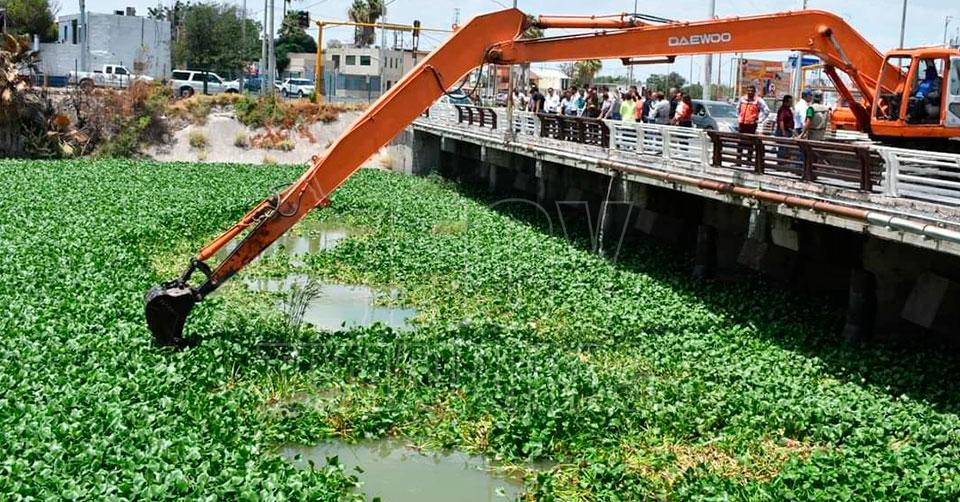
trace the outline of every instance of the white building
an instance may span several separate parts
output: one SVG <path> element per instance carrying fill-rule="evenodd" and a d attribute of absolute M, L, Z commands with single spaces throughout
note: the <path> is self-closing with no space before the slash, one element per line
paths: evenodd
<path fill-rule="evenodd" d="M 98 70 L 105 64 L 122 64 L 132 72 L 160 79 L 168 77 L 171 71 L 171 27 L 169 22 L 135 15 L 134 9 L 128 8 L 126 12 L 118 11 L 112 14 L 87 13 L 89 41 L 88 71 Z M 80 68 L 82 40 L 85 35 L 79 21 L 79 14 L 61 16 L 58 20 L 59 37 L 57 42 L 40 44 L 41 70 L 50 76 L 62 76 Z"/>
<path fill-rule="evenodd" d="M 384 82 L 384 89 L 389 89 L 429 53 L 424 51 L 415 52 L 410 49 L 393 48 L 381 50 L 377 47 L 365 47 L 341 46 L 324 48 L 323 52 L 325 85 L 328 96 L 366 97 L 379 95 L 381 68 L 380 59 L 383 58 L 382 74 Z M 316 72 L 312 67 L 309 73 L 311 79 Z"/>
<path fill-rule="evenodd" d="M 549 87 L 561 92 L 565 89 L 569 88 L 570 84 L 570 77 L 561 71 L 556 69 L 548 68 L 541 68 L 539 69 L 531 69 L 529 72 L 529 80 L 537 84 L 541 92 L 545 92 Z"/>

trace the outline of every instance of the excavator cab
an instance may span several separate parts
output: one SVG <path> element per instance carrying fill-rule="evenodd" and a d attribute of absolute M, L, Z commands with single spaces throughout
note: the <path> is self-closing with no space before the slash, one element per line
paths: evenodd
<path fill-rule="evenodd" d="M 949 75 L 945 102 L 945 125 L 949 128 L 960 128 L 960 55 L 955 55 L 949 59 L 948 73 Z"/>
<path fill-rule="evenodd" d="M 957 51 L 945 48 L 925 48 L 921 49 L 893 51 L 887 55 L 877 82 L 876 97 L 872 113 L 871 127 L 874 132 L 884 136 L 922 138 L 948 137 L 960 135 L 960 131 L 951 128 L 960 128 L 960 56 Z"/>

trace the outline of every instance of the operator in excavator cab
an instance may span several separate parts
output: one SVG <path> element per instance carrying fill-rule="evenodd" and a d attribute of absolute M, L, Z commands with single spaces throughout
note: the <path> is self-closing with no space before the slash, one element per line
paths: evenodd
<path fill-rule="evenodd" d="M 940 114 L 940 101 L 942 85 L 942 80 L 933 60 L 925 60 L 925 77 L 918 83 L 914 96 L 914 100 L 917 104 L 915 111 L 916 115 L 913 119 L 917 122 L 924 122 L 935 123 L 939 122 Z"/>

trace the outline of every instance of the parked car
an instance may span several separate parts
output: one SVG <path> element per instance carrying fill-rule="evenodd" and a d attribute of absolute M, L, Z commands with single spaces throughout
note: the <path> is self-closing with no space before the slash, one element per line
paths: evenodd
<path fill-rule="evenodd" d="M 722 132 L 736 132 L 738 124 L 738 115 L 736 106 L 722 101 L 695 100 L 693 100 L 693 116 L 692 120 L 695 127 L 707 130 L 714 130 Z"/>
<path fill-rule="evenodd" d="M 188 97 L 198 92 L 207 94 L 236 93 L 240 91 L 238 81 L 225 81 L 215 73 L 209 72 L 189 70 L 173 70 L 170 85 L 176 94 L 182 97 Z"/>
<path fill-rule="evenodd" d="M 296 96 L 302 98 L 313 93 L 315 88 L 313 80 L 298 78 L 289 78 L 284 80 L 280 86 L 280 90 L 285 97 Z"/>
<path fill-rule="evenodd" d="M 69 81 L 76 84 L 85 91 L 89 91 L 96 87 L 124 88 L 129 86 L 131 81 L 136 80 L 148 82 L 153 81 L 153 77 L 132 74 L 127 68 L 121 65 L 115 65 L 109 64 L 102 66 L 101 70 L 97 70 L 93 72 L 80 72 L 72 71 L 68 73 Z"/>
<path fill-rule="evenodd" d="M 447 94 L 443 95 L 440 100 L 441 103 L 459 105 L 472 105 L 473 103 L 469 96 L 461 92 L 454 92 Z"/>

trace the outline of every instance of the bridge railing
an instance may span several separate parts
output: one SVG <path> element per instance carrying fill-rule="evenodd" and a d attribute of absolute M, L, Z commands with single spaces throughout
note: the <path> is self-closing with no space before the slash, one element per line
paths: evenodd
<path fill-rule="evenodd" d="M 613 151 L 683 163 L 694 169 L 710 168 L 747 172 L 839 187 L 904 199 L 960 206 L 960 155 L 895 148 L 867 144 L 859 139 L 862 133 L 851 135 L 851 141 L 842 143 L 800 140 L 763 135 L 743 135 L 672 126 L 579 118 L 514 111 L 512 127 L 518 141 L 537 141 L 541 138 L 575 142 L 600 149 L 598 153 L 606 155 Z M 430 108 L 428 120 L 447 127 L 467 127 L 479 134 L 502 137 L 502 132 L 494 128 L 507 123 L 504 108 L 487 108 L 483 111 L 459 111 L 455 106 L 436 104 Z"/>
<path fill-rule="evenodd" d="M 712 167 L 751 171 L 755 173 L 797 179 L 808 182 L 816 182 L 872 192 L 882 191 L 884 166 L 882 157 L 870 147 L 847 144 L 709 131 L 708 133 L 713 145 Z"/>
<path fill-rule="evenodd" d="M 685 127 L 667 126 L 643 123 L 606 120 L 607 125 L 611 132 L 611 139 L 610 148 L 616 150 L 636 153 L 645 155 L 660 156 L 667 160 L 682 161 L 698 164 L 705 164 L 708 159 L 709 139 L 703 130 Z"/>
<path fill-rule="evenodd" d="M 960 155 L 885 147 L 878 149 L 878 153 L 884 159 L 886 166 L 884 193 L 888 196 L 923 200 L 960 206 Z"/>
<path fill-rule="evenodd" d="M 457 119 L 458 123 L 470 125 L 476 125 L 480 127 L 488 127 L 492 129 L 497 129 L 498 115 L 494 109 L 489 107 L 483 107 L 471 105 L 454 105 L 457 115 Z"/>

